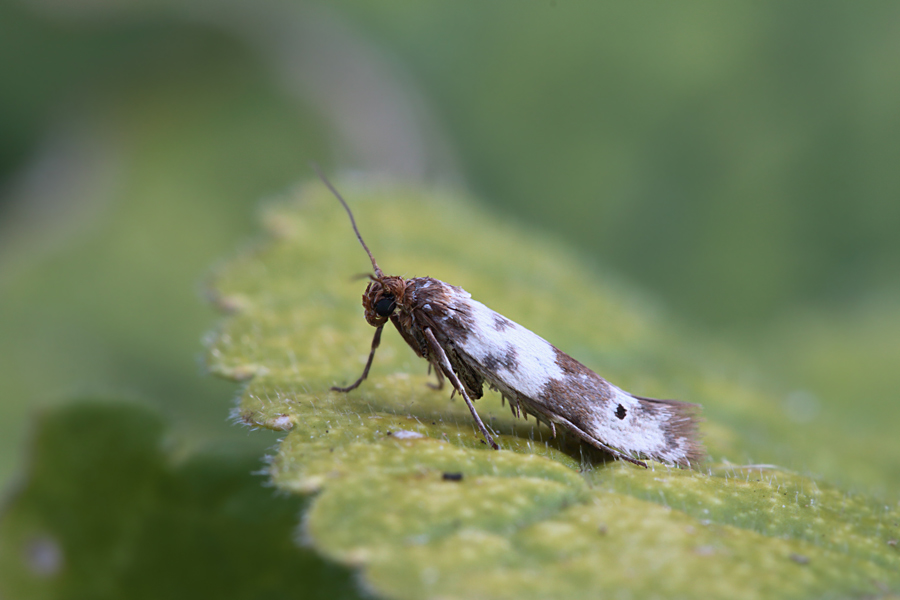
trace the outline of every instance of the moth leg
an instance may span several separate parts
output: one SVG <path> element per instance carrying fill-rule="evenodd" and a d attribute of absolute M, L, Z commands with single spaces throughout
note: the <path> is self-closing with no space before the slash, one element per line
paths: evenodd
<path fill-rule="evenodd" d="M 560 420 L 560 424 L 563 425 L 570 431 L 587 443 L 610 454 L 615 458 L 626 461 L 639 466 L 646 468 L 648 467 L 646 463 L 607 445 L 585 432 L 569 421 L 556 414 L 556 419 Z"/>
<path fill-rule="evenodd" d="M 475 408 L 459 379 L 453 370 L 451 365 L 443 349 L 438 342 L 430 328 L 425 328 L 424 332 L 433 353 L 438 360 L 441 368 L 456 390 L 464 399 L 478 427 L 486 441 L 493 449 L 498 450 L 499 446 L 493 439 L 477 413 Z"/>
<path fill-rule="evenodd" d="M 348 392 L 353 390 L 359 386 L 367 377 L 373 361 L 376 350 L 379 347 L 380 343 L 383 326 L 384 325 L 377 327 L 373 338 L 370 352 L 362 374 L 354 383 L 346 387 L 333 386 L 330 390 L 342 392 Z"/>
<path fill-rule="evenodd" d="M 444 385 L 444 378 L 443 374 L 439 368 L 435 368 L 434 371 L 438 382 L 434 384 L 428 383 L 428 387 L 434 390 L 441 390 Z M 429 362 L 428 373 L 431 374 L 433 365 Z"/>

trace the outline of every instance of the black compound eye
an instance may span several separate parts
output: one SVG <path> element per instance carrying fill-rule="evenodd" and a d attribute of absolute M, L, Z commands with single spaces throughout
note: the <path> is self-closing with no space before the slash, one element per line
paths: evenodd
<path fill-rule="evenodd" d="M 388 317 L 393 313 L 396 307 L 395 296 L 387 295 L 384 296 L 375 303 L 374 309 L 377 315 L 381 317 Z"/>

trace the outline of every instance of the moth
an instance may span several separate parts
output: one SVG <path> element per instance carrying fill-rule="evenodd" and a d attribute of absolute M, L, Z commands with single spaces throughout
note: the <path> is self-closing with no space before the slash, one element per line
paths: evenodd
<path fill-rule="evenodd" d="M 456 393 L 462 397 L 485 441 L 494 449 L 500 448 L 479 416 L 472 401 L 482 397 L 485 385 L 500 392 L 516 417 L 532 415 L 549 426 L 554 437 L 559 425 L 585 442 L 618 458 L 647 468 L 644 458 L 687 468 L 702 461 L 705 453 L 697 432 L 699 405 L 684 402 L 640 397 L 620 389 L 534 333 L 475 300 L 465 290 L 430 277 L 403 278 L 384 274 L 359 232 L 351 208 L 335 188 L 319 170 L 319 177 L 345 208 L 357 238 L 370 259 L 374 272 L 362 297 L 366 321 L 376 329 L 362 375 L 351 386 L 331 388 L 340 392 L 351 392 L 367 378 L 386 323 L 391 322 L 409 346 L 435 370 L 440 390 L 446 376 Z"/>

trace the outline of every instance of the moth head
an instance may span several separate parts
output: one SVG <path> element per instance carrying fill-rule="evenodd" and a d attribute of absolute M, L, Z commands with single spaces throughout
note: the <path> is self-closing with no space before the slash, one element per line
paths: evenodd
<path fill-rule="evenodd" d="M 312 165 L 323 182 L 338 200 L 346 211 L 358 240 L 369 257 L 375 274 L 370 276 L 371 280 L 363 296 L 363 303 L 366 321 L 374 327 L 381 327 L 389 320 L 398 307 L 402 307 L 406 283 L 401 277 L 393 276 L 385 276 L 359 232 L 352 212 L 344 199 L 319 169 L 316 165 Z"/>
<path fill-rule="evenodd" d="M 362 299 L 366 321 L 375 328 L 385 324 L 403 302 L 406 283 L 401 277 L 393 276 L 384 276 L 372 280 L 367 287 Z"/>

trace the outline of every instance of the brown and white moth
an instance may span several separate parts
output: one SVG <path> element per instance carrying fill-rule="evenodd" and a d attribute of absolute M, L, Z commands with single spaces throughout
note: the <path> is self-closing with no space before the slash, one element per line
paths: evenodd
<path fill-rule="evenodd" d="M 360 234 L 349 206 L 328 180 L 319 171 L 320 178 L 346 209 L 358 239 L 370 258 L 374 272 L 362 298 L 366 321 L 376 329 L 367 361 L 361 376 L 350 386 L 331 388 L 337 391 L 348 392 L 358 387 L 367 377 L 385 325 L 389 320 L 417 355 L 427 360 L 437 373 L 439 390 L 445 375 L 465 401 L 484 439 L 495 449 L 500 449 L 475 409 L 472 400 L 482 397 L 485 384 L 501 393 L 516 416 L 531 414 L 548 424 L 554 436 L 558 424 L 582 440 L 621 459 L 646 467 L 641 457 L 688 468 L 704 458 L 704 449 L 697 436 L 697 404 L 634 396 L 613 385 L 536 334 L 488 308 L 462 289 L 429 277 L 404 278 L 384 275 Z"/>

